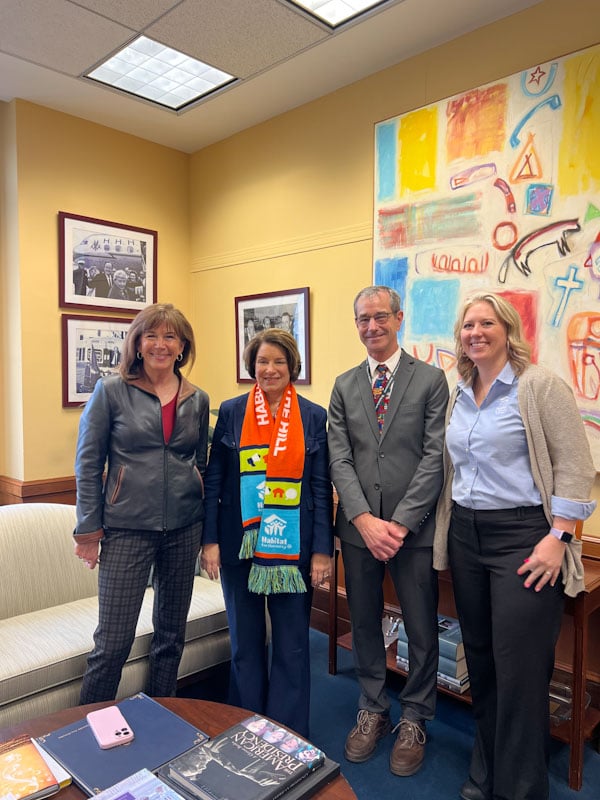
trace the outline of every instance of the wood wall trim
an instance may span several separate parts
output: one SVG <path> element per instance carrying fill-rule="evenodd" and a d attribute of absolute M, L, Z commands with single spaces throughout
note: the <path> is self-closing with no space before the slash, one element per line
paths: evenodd
<path fill-rule="evenodd" d="M 582 551 L 585 556 L 596 560 L 600 560 L 600 537 L 596 536 L 590 536 L 582 535 Z"/>
<path fill-rule="evenodd" d="M 23 481 L 5 476 L 0 476 L 0 505 L 17 504 L 37 502 L 43 502 L 75 504 L 76 485 L 74 476 L 44 479 L 32 481 Z"/>

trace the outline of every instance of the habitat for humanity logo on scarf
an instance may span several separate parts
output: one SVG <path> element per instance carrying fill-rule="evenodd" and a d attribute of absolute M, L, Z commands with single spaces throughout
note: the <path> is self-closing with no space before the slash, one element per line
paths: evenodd
<path fill-rule="evenodd" d="M 296 392 L 291 382 L 286 389 L 274 421 L 261 388 L 257 384 L 249 394 L 242 427 L 240 447 L 240 475 L 241 505 L 244 534 L 239 555 L 240 559 L 253 559 L 248 582 L 249 590 L 258 594 L 297 593 L 306 591 L 306 585 L 298 567 L 300 551 L 300 518 L 301 480 L 304 468 L 305 448 L 303 426 Z"/>

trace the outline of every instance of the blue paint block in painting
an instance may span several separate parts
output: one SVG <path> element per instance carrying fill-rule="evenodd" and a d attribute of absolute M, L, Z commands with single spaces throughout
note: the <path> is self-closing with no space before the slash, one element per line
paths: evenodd
<path fill-rule="evenodd" d="M 395 198 L 396 191 L 397 161 L 397 127 L 395 122 L 379 124 L 376 128 L 376 135 L 375 139 L 377 171 L 376 175 L 377 185 L 377 197 L 379 202 Z"/>
<path fill-rule="evenodd" d="M 387 286 L 395 290 L 400 296 L 403 307 L 404 305 L 406 282 L 409 264 L 407 258 L 392 258 L 388 259 L 380 259 L 375 261 L 374 270 L 374 285 L 380 285 Z M 403 340 L 404 325 L 402 325 L 397 337 L 401 344 Z"/>
<path fill-rule="evenodd" d="M 410 326 L 410 333 L 413 338 L 427 338 L 432 337 L 436 340 L 447 339 L 452 339 L 458 304 L 460 285 L 460 280 L 417 279 L 411 284 L 408 300 L 406 304 L 407 320 Z"/>

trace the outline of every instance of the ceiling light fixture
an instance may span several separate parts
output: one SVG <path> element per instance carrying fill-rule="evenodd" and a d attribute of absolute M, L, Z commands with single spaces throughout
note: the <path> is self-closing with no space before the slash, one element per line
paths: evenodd
<path fill-rule="evenodd" d="M 141 36 L 86 74 L 88 78 L 172 110 L 179 111 L 195 103 L 203 97 L 236 80 L 235 77 L 173 49 L 165 46 L 144 36 Z"/>
<path fill-rule="evenodd" d="M 307 11 L 312 15 L 334 28 L 367 11 L 378 5 L 382 5 L 389 0 L 288 0 L 295 5 Z"/>

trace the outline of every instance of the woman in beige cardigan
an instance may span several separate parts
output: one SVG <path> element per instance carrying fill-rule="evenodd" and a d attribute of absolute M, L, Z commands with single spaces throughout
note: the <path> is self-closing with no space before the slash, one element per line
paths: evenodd
<path fill-rule="evenodd" d="M 565 593 L 574 597 L 583 587 L 580 543 L 573 536 L 577 520 L 589 517 L 596 504 L 588 500 L 595 473 L 587 438 L 571 391 L 563 380 L 543 367 L 531 364 L 518 313 L 506 300 L 493 294 L 479 294 L 465 302 L 455 327 L 456 349 L 460 379 L 448 405 L 445 459 L 445 485 L 437 508 L 434 567 L 444 569 L 450 564 L 469 671 L 476 732 L 469 777 L 459 792 L 462 800 L 544 800 L 549 796 L 547 771 L 549 740 L 548 694 Z"/>

